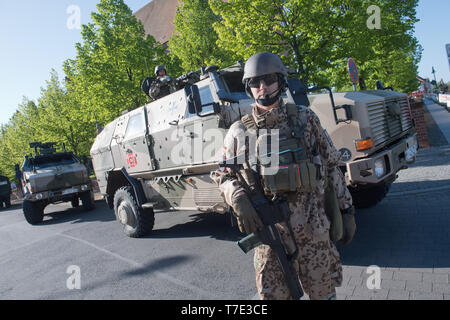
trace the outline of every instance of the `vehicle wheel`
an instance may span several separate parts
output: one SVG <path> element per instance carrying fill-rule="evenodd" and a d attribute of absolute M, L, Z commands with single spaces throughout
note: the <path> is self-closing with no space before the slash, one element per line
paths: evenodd
<path fill-rule="evenodd" d="M 114 210 L 118 219 L 124 226 L 124 233 L 131 238 L 139 238 L 148 234 L 152 231 L 154 224 L 154 213 L 153 209 L 143 209 L 138 207 L 134 194 L 131 187 L 122 187 L 116 191 L 114 198 Z"/>
<path fill-rule="evenodd" d="M 76 197 L 72 199 L 71 202 L 72 207 L 75 208 L 79 207 L 79 199 L 80 198 Z"/>
<path fill-rule="evenodd" d="M 45 204 L 42 202 L 33 202 L 28 200 L 24 200 L 23 203 L 23 211 L 26 221 L 32 225 L 35 225 L 43 221 L 44 212 Z"/>
<path fill-rule="evenodd" d="M 349 191 L 351 192 L 353 200 L 353 205 L 357 208 L 368 208 L 374 206 L 383 199 L 384 199 L 390 188 L 391 184 L 386 182 L 371 187 L 358 189 L 360 188 L 349 187 Z"/>
<path fill-rule="evenodd" d="M 6 199 L 5 204 L 6 208 L 10 208 L 11 206 L 11 200 L 10 199 Z"/>
<path fill-rule="evenodd" d="M 0 209 L 2 209 L 4 205 L 3 202 L 2 198 L 1 200 L 0 198 Z"/>
<path fill-rule="evenodd" d="M 94 195 L 92 191 L 87 191 L 89 192 L 84 192 L 84 193 L 80 195 L 80 200 L 81 198 L 83 208 L 85 211 L 89 211 L 95 209 Z"/>

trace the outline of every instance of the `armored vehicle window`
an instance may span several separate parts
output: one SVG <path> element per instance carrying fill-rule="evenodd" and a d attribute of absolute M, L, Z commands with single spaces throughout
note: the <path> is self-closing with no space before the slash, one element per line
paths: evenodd
<path fill-rule="evenodd" d="M 209 85 L 205 85 L 207 86 L 201 87 L 199 88 L 199 92 L 202 105 L 210 104 L 214 102 L 213 95 L 212 97 L 211 91 Z M 202 114 L 207 113 L 213 110 L 213 106 L 211 105 L 210 105 L 203 108 Z M 187 118 L 195 116 L 195 114 L 191 114 L 188 111 Z"/>
<path fill-rule="evenodd" d="M 128 123 L 125 135 L 125 139 L 127 138 L 134 137 L 134 136 L 142 134 L 145 130 L 145 125 L 142 112 L 139 113 L 134 115 L 130 117 Z"/>
<path fill-rule="evenodd" d="M 52 166 L 59 165 L 67 165 L 79 162 L 71 153 L 62 153 L 60 154 L 55 154 L 43 156 L 38 156 L 32 159 L 30 159 L 30 166 L 32 166 L 36 169 L 40 169 Z"/>
<path fill-rule="evenodd" d="M 245 88 L 243 82 L 242 84 L 243 73 L 241 72 L 231 72 L 233 73 L 229 73 L 223 74 L 223 78 L 228 88 L 231 93 L 244 93 L 245 95 Z"/>

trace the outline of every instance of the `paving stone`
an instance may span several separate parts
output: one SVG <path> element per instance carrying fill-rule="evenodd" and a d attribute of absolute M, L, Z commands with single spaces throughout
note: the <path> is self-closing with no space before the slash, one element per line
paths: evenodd
<path fill-rule="evenodd" d="M 382 279 L 381 284 L 381 289 L 387 289 L 404 290 L 406 287 L 406 281 L 404 280 L 394 280 Z"/>
<path fill-rule="evenodd" d="M 426 273 L 433 273 L 434 268 L 430 268 L 432 267 L 428 268 L 400 268 L 398 269 L 405 272 L 409 272 Z"/>
<path fill-rule="evenodd" d="M 415 281 L 407 280 L 406 285 L 406 291 L 411 291 L 430 292 L 431 294 L 432 290 L 432 284 L 431 282 Z"/>
<path fill-rule="evenodd" d="M 432 286 L 432 291 L 433 293 L 437 293 L 450 294 L 450 284 L 448 283 L 433 283 Z"/>
<path fill-rule="evenodd" d="M 422 273 L 412 272 L 399 271 L 395 271 L 393 275 L 393 279 L 396 280 L 403 280 L 418 281 L 422 281 Z"/>
<path fill-rule="evenodd" d="M 443 294 L 422 292 L 417 292 L 413 291 L 412 293 L 411 291 L 411 300 L 443 300 L 444 296 Z"/>
<path fill-rule="evenodd" d="M 351 277 L 348 282 L 347 285 L 350 286 L 359 286 L 363 285 L 363 279 L 360 277 Z"/>
<path fill-rule="evenodd" d="M 371 298 L 367 296 L 349 296 L 348 295 L 347 300 L 371 300 Z"/>
<path fill-rule="evenodd" d="M 350 278 L 351 277 L 361 277 L 364 269 L 362 267 L 346 266 L 347 267 L 343 267 L 343 276 L 346 277 Z"/>
<path fill-rule="evenodd" d="M 450 275 L 450 268 L 446 268 L 434 267 L 433 269 L 433 273 L 440 274 L 445 274 Z"/>
<path fill-rule="evenodd" d="M 423 276 L 423 280 L 424 282 L 443 283 L 448 283 L 449 277 L 447 274 L 435 274 L 437 273 L 430 274 L 424 273 Z"/>
<path fill-rule="evenodd" d="M 356 287 L 354 286 L 340 286 L 342 287 L 337 287 L 336 290 L 337 294 L 341 294 L 349 296 L 354 294 L 353 293 Z"/>
<path fill-rule="evenodd" d="M 376 289 L 372 290 L 365 288 L 363 288 L 359 287 L 361 288 L 356 288 L 353 294 L 355 296 L 360 296 L 369 297 L 372 299 L 378 299 L 376 300 L 383 299 L 387 299 L 388 293 L 389 290 Z"/>
<path fill-rule="evenodd" d="M 387 299 L 392 300 L 408 300 L 409 298 L 410 293 L 409 291 L 401 290 L 389 289 L 388 296 L 387 294 Z"/>

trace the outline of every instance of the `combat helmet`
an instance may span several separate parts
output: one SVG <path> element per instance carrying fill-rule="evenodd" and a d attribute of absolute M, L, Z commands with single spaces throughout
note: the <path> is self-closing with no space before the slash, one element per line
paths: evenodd
<path fill-rule="evenodd" d="M 154 72 L 156 76 L 158 76 L 158 72 L 161 70 L 163 70 L 167 72 L 164 65 L 159 65 L 155 67 L 155 71 Z"/>
<path fill-rule="evenodd" d="M 274 103 L 281 95 L 287 88 L 287 70 L 278 55 L 268 52 L 262 52 L 254 55 L 249 58 L 246 63 L 244 69 L 244 73 L 242 81 L 245 86 L 245 90 L 247 94 L 250 98 L 254 98 L 251 92 L 251 90 L 248 84 L 248 80 L 252 78 L 274 73 L 278 75 L 279 91 L 275 97 L 271 98 L 267 96 L 263 99 L 257 99 L 257 102 L 262 105 L 270 105 Z"/>

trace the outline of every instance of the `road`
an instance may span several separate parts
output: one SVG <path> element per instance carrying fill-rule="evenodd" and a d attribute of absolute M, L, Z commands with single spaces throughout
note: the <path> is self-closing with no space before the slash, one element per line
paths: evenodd
<path fill-rule="evenodd" d="M 192 212 L 156 213 L 155 231 L 143 239 L 129 239 L 122 233 L 121 226 L 103 201 L 96 201 L 96 210 L 84 213 L 82 208 L 71 208 L 69 204 L 52 205 L 47 208 L 44 222 L 36 227 L 26 223 L 19 205 L 0 212 L 0 299 L 146 299 L 241 300 L 254 299 L 256 294 L 252 254 L 244 255 L 236 245 L 236 241 L 242 237 L 236 226 L 232 228 L 229 215 L 203 214 Z M 338 299 L 450 299 L 449 275 L 450 271 L 450 228 L 450 146 L 420 151 L 416 163 L 409 169 L 400 172 L 387 197 L 375 207 L 357 211 L 357 234 L 349 246 L 339 246 L 344 267 L 344 283 L 338 290 Z M 377 265 L 381 271 L 380 287 L 371 290 L 366 286 L 369 276 L 367 267 Z M 80 289 L 73 288 L 73 265 L 80 271 Z"/>

